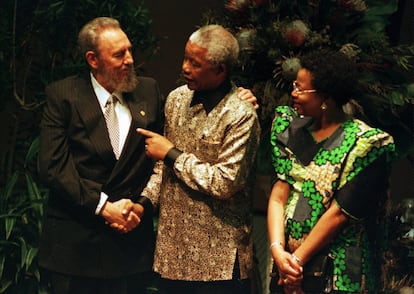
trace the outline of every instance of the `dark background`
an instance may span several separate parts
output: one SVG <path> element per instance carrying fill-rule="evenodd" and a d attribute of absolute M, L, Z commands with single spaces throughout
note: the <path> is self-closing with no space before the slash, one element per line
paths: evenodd
<path fill-rule="evenodd" d="M 224 0 L 182 0 L 176 1 L 154 0 L 146 0 L 145 5 L 149 10 L 153 20 L 153 30 L 156 35 L 163 37 L 160 44 L 160 52 L 155 56 L 143 67 L 146 74 L 157 79 L 160 85 L 161 90 L 164 95 L 168 95 L 168 93 L 179 85 L 177 82 L 180 74 L 182 59 L 184 55 L 184 50 L 185 44 L 189 36 L 196 28 L 202 24 L 202 16 L 205 11 L 210 8 L 219 7 L 224 5 Z"/>

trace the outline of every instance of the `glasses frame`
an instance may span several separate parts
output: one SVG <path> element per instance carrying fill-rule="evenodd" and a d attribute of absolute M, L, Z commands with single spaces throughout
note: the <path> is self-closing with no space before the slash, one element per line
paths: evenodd
<path fill-rule="evenodd" d="M 300 90 L 298 87 L 297 82 L 296 80 L 292 82 L 293 87 L 293 91 L 298 95 L 306 94 L 307 93 L 314 93 L 318 91 L 315 89 L 310 89 Z"/>

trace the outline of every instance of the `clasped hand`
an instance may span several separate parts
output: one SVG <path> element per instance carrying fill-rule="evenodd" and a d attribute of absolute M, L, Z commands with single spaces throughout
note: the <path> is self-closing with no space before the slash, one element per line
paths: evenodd
<path fill-rule="evenodd" d="M 122 233 L 128 233 L 140 224 L 143 213 L 143 207 L 139 204 L 135 204 L 129 199 L 122 199 L 115 202 L 111 202 L 107 201 L 101 211 L 101 215 L 105 220 L 107 225 L 116 230 Z"/>
<path fill-rule="evenodd" d="M 278 252 L 272 252 L 273 258 L 276 264 L 278 269 L 279 275 L 278 285 L 283 285 L 285 294 L 302 294 L 304 293 L 301 287 L 301 285 L 303 278 L 303 269 L 301 265 L 294 259 L 290 253 L 282 249 L 277 250 L 273 250 Z"/>

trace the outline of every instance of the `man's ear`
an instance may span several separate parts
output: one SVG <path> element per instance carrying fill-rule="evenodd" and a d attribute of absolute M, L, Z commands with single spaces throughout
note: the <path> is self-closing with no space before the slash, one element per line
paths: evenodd
<path fill-rule="evenodd" d="M 217 66 L 216 73 L 217 77 L 223 80 L 225 80 L 227 77 L 228 73 L 227 66 L 224 64 L 220 64 Z"/>
<path fill-rule="evenodd" d="M 87 51 L 85 54 L 86 61 L 87 61 L 91 68 L 96 69 L 98 66 L 98 59 L 95 52 L 93 51 Z"/>
<path fill-rule="evenodd" d="M 217 67 L 217 73 L 225 73 L 226 71 L 226 66 L 223 64 L 219 64 Z"/>

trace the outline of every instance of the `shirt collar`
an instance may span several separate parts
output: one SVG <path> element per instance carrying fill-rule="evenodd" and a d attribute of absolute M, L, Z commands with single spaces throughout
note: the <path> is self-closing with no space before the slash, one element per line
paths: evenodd
<path fill-rule="evenodd" d="M 96 79 L 92 73 L 90 73 L 91 80 L 92 86 L 99 102 L 102 108 L 106 105 L 108 98 L 113 94 L 117 96 L 118 100 L 121 104 L 123 104 L 123 100 L 122 93 L 116 91 L 113 93 L 109 93 Z"/>
<path fill-rule="evenodd" d="M 229 93 L 232 87 L 230 80 L 225 80 L 218 88 L 211 90 L 199 91 L 195 91 L 191 104 L 191 106 L 200 103 L 202 104 L 207 114 Z"/>

